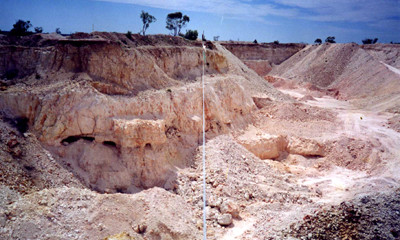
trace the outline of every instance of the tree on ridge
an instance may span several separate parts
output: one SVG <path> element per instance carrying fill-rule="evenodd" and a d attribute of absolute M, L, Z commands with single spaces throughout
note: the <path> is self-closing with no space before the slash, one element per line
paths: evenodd
<path fill-rule="evenodd" d="M 328 36 L 325 41 L 327 43 L 336 43 L 335 38 L 334 36 Z"/>
<path fill-rule="evenodd" d="M 145 33 L 151 23 L 155 22 L 157 19 L 153 16 L 148 13 L 149 12 L 144 12 L 142 9 L 142 12 L 140 16 L 141 20 L 142 18 L 143 25 L 142 29 L 140 33 L 142 33 L 144 37 L 145 35 Z"/>
<path fill-rule="evenodd" d="M 166 28 L 172 31 L 173 31 L 174 36 L 176 36 L 179 34 L 180 34 L 181 29 L 186 26 L 187 22 L 191 21 L 190 20 L 190 18 L 186 15 L 184 15 L 180 12 L 174 12 L 176 13 L 171 13 L 167 15 L 166 22 Z"/>
<path fill-rule="evenodd" d="M 322 44 L 322 40 L 319 38 L 318 38 L 313 42 L 316 44 Z"/>
<path fill-rule="evenodd" d="M 20 19 L 14 25 L 13 23 L 13 27 L 10 32 L 12 35 L 19 36 L 27 35 L 28 33 L 29 28 L 33 26 L 32 25 L 28 19 L 28 21 L 24 21 Z"/>

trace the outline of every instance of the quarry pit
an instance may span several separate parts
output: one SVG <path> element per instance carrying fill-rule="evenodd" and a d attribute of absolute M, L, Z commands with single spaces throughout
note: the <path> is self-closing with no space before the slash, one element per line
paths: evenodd
<path fill-rule="evenodd" d="M 102 32 L 66 36 L 38 34 L 17 38 L 0 35 L 0 109 L 1 113 L 0 130 L 0 239 L 202 239 L 202 85 L 203 50 L 202 42 L 164 35 L 141 36 Z M 319 45 L 206 41 L 205 82 L 207 233 L 208 239 L 398 239 L 400 234 L 400 46 L 395 44 L 358 45 L 354 43 Z"/>

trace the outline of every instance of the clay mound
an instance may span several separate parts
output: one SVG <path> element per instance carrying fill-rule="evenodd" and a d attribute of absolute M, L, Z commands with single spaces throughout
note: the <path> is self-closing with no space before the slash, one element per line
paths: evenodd
<path fill-rule="evenodd" d="M 370 53 L 353 42 L 348 44 L 331 44 L 315 45 L 309 46 L 297 53 L 289 59 L 273 69 L 270 74 L 299 81 L 310 82 L 317 87 L 338 92 L 338 98 L 344 99 L 367 98 L 390 94 L 396 94 L 400 93 L 400 75 L 386 65 L 369 54 Z"/>

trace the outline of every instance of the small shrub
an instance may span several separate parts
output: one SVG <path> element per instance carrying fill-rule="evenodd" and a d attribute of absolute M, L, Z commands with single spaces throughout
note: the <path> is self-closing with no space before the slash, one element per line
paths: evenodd
<path fill-rule="evenodd" d="M 334 36 L 330 36 L 326 38 L 325 41 L 327 43 L 336 43 L 335 38 Z"/>
<path fill-rule="evenodd" d="M 256 44 L 259 42 L 256 40 L 256 39 L 252 42 Z"/>
<path fill-rule="evenodd" d="M 277 44 L 279 44 L 279 42 L 280 41 L 276 40 L 272 43 Z"/>
<path fill-rule="evenodd" d="M 316 44 L 322 44 L 322 40 L 319 38 L 318 38 L 313 42 Z"/>
<path fill-rule="evenodd" d="M 373 39 L 367 38 L 361 41 L 363 42 L 361 43 L 366 44 L 375 44 L 378 40 L 378 38 Z"/>
<path fill-rule="evenodd" d="M 60 30 L 60 28 L 56 28 L 55 32 L 60 35 L 62 34 Z"/>
<path fill-rule="evenodd" d="M 34 29 L 36 33 L 42 33 L 43 32 L 43 28 L 41 27 L 35 27 Z"/>
<path fill-rule="evenodd" d="M 129 31 L 126 33 L 126 37 L 130 39 L 131 41 L 132 39 L 132 33 L 133 32 Z"/>
<path fill-rule="evenodd" d="M 188 39 L 189 40 L 197 40 L 198 34 L 197 30 L 187 30 L 185 36 L 184 34 L 184 38 Z"/>

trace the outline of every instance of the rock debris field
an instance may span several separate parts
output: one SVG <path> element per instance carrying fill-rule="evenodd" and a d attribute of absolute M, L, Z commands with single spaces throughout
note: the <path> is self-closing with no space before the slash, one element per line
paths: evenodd
<path fill-rule="evenodd" d="M 0 36 L 0 239 L 202 239 L 203 230 L 202 99 L 201 77 L 203 64 L 202 42 L 164 35 L 144 36 L 102 32 L 78 33 L 66 37 L 52 34 L 35 34 L 22 37 Z M 207 239 L 400 239 L 400 45 L 392 44 L 358 45 L 354 43 L 317 45 L 232 42 L 205 42 L 206 50 L 205 74 L 206 186 Z"/>

